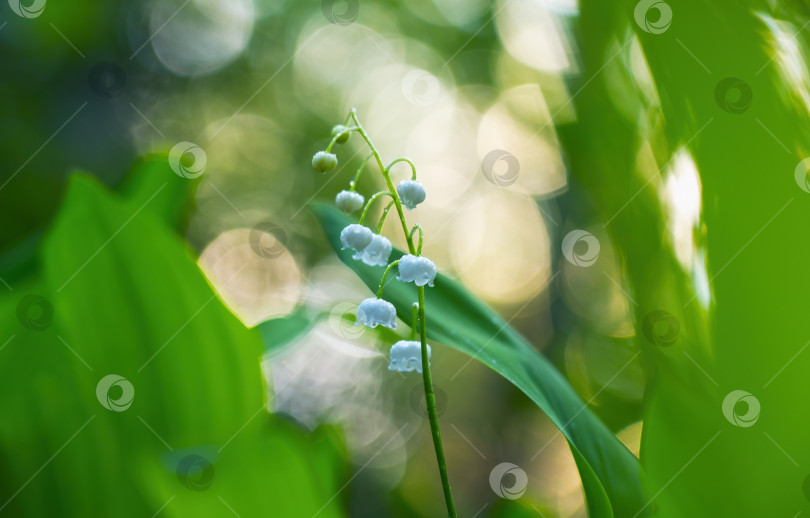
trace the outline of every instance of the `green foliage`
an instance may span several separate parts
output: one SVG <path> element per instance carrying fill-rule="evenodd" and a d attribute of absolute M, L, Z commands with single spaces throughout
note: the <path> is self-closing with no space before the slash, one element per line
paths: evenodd
<path fill-rule="evenodd" d="M 810 357 L 804 349 L 810 330 L 802 302 L 810 289 L 806 265 L 810 242 L 796 224 L 808 220 L 807 194 L 797 187 L 793 171 L 807 154 L 808 116 L 801 92 L 806 92 L 806 78 L 792 85 L 774 48 L 773 27 L 783 24 L 782 51 L 795 43 L 798 52 L 787 70 L 806 69 L 807 39 L 800 31 L 807 9 L 784 1 L 776 11 L 757 1 L 730 3 L 721 9 L 709 2 L 671 2 L 674 23 L 662 34 L 647 34 L 634 24 L 631 8 L 598 1 L 584 2 L 577 32 L 582 49 L 583 73 L 572 85 L 577 123 L 557 127 L 572 173 L 597 204 L 620 251 L 637 301 L 636 326 L 651 379 L 646 395 L 641 457 L 650 507 L 661 517 L 704 516 L 797 516 L 810 508 L 806 497 L 808 453 L 804 431 L 810 423 L 810 412 L 796 400 L 805 390 Z M 701 277 L 677 260 L 667 220 L 671 215 L 662 210 L 659 197 L 663 179 L 636 162 L 643 141 L 652 143 L 658 166 L 665 170 L 681 146 L 688 149 L 700 178 L 702 215 L 692 236 L 698 253 L 696 265 L 706 260 L 711 300 L 706 306 L 695 297 Z M 632 75 L 622 57 L 610 60 L 634 29 L 639 38 L 659 96 L 665 127 L 646 124 L 660 117 L 657 106 L 651 111 L 636 91 L 619 104 L 607 78 Z M 750 392 L 761 406 L 761 416 L 752 426 L 737 426 L 723 414 L 723 401 L 736 389 Z M 643 337 L 642 323 L 647 315 L 660 309 L 675 315 L 681 328 L 677 340 L 664 347 Z M 733 110 L 723 106 L 724 94 L 717 92 L 727 77 L 738 77 L 753 94 L 751 103 Z M 738 416 L 748 413 L 744 402 L 730 406 Z M 746 97 L 740 92 L 726 92 L 731 103 Z"/>
<path fill-rule="evenodd" d="M 0 503 L 10 515 L 41 516 L 151 516 L 162 508 L 161 517 L 229 513 L 228 507 L 243 516 L 273 513 L 279 516 L 342 517 L 336 496 L 341 465 L 330 433 L 307 434 L 266 413 L 263 384 L 258 361 L 263 349 L 258 331 L 246 329 L 219 300 L 198 269 L 186 245 L 164 225 L 173 202 L 183 203 L 167 185 L 173 177 L 145 176 L 129 202 L 110 195 L 96 180 L 75 174 L 57 220 L 44 239 L 41 250 L 42 276 L 0 299 L 3 312 L 20 318 L 4 320 L 2 358 L 0 365 L 0 414 L 0 444 L 4 453 L 2 492 L 8 500 Z M 97 383 L 110 373 L 125 378 L 134 391 L 134 399 L 122 401 L 122 412 L 105 408 L 126 395 L 125 382 L 97 395 Z"/>
<path fill-rule="evenodd" d="M 633 514 L 643 507 L 637 460 L 587 407 L 561 374 L 511 327 L 459 284 L 442 275 L 437 275 L 434 287 L 426 290 L 426 298 L 428 338 L 443 343 L 471 356 L 503 376 L 530 397 L 547 415 L 568 440 L 582 478 L 590 512 L 593 517 L 625 516 Z M 331 206 L 317 204 L 311 207 L 322 225 L 330 243 L 341 258 L 374 292 L 379 284 L 381 269 L 368 266 L 351 258 L 351 251 L 341 251 L 340 232 L 351 220 Z M 413 286 L 389 280 L 383 292 L 383 298 L 394 304 L 400 319 L 410 324 L 412 317 L 411 307 L 416 295 Z M 394 250 L 391 261 L 401 257 L 402 251 Z"/>

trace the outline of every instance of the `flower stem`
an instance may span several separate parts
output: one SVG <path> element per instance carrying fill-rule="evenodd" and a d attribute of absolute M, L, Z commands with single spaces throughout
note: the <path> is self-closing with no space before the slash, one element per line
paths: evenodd
<path fill-rule="evenodd" d="M 423 230 L 420 224 L 418 223 L 413 226 L 410 232 L 411 240 L 414 232 L 417 230 L 419 231 L 419 236 L 416 255 L 419 256 L 421 255 L 422 246 L 423 242 Z"/>
<path fill-rule="evenodd" d="M 448 514 L 448 518 L 457 518 L 457 514 L 451 491 L 440 431 L 427 349 L 426 336 L 425 303 L 425 286 L 418 286 L 418 321 L 421 344 L 422 366 L 423 380 L 430 427 Z M 356 112 L 353 108 L 349 114 L 355 124 L 356 130 L 365 140 L 381 171 L 388 188 L 401 223 L 409 251 L 413 255 L 421 254 L 421 225 L 419 228 L 420 232 L 419 249 L 414 246 L 413 233 L 409 231 L 400 199 L 391 179 L 389 169 L 384 166 L 378 151 L 356 116 Z M 397 159 L 389 165 L 389 167 L 400 161 L 407 161 L 413 169 L 413 177 L 416 177 L 415 166 L 409 160 Z M 412 328 L 418 324 L 414 320 Z"/>
<path fill-rule="evenodd" d="M 449 518 L 457 518 L 457 515 L 450 487 L 438 420 L 437 412 L 426 341 L 426 326 L 424 306 L 425 298 L 425 290 L 424 286 L 417 287 L 419 308 L 418 307 L 423 373 L 423 381 L 428 414 L 435 453 L 439 469 L 448 514 Z"/>
<path fill-rule="evenodd" d="M 367 202 L 365 207 L 358 222 L 358 224 L 362 225 L 364 221 L 371 206 L 375 200 L 382 196 L 388 195 L 393 197 L 393 194 L 390 192 L 378 192 L 371 197 Z"/>
<path fill-rule="evenodd" d="M 391 201 L 385 208 L 381 216 L 378 226 L 377 230 L 377 234 L 380 234 L 382 231 L 382 229 L 388 214 L 389 213 L 391 208 L 394 204 L 394 201 Z"/>
<path fill-rule="evenodd" d="M 413 341 L 416 336 L 417 324 L 419 320 L 418 314 L 418 310 L 419 306 L 418 302 L 412 303 L 412 323 L 409 336 L 409 340 Z"/>
<path fill-rule="evenodd" d="M 333 147 L 336 143 L 339 137 L 344 134 L 348 133 L 351 131 L 355 131 L 358 129 L 355 127 L 352 127 L 348 128 L 344 131 L 336 135 L 335 134 L 327 147 L 325 151 L 328 153 L 330 153 Z"/>
<path fill-rule="evenodd" d="M 373 153 L 369 153 L 364 159 L 361 164 L 358 168 L 353 178 L 350 182 L 350 191 L 353 192 L 355 191 L 360 176 L 363 170 L 369 159 L 373 157 Z"/>
<path fill-rule="evenodd" d="M 377 294 L 378 299 L 382 298 L 382 294 L 386 279 L 391 269 L 399 264 L 399 260 L 396 260 L 389 264 L 384 273 L 381 280 L 379 288 Z"/>
<path fill-rule="evenodd" d="M 412 161 L 406 158 L 398 158 L 389 163 L 386 169 L 390 171 L 393 165 L 400 162 L 405 162 L 409 164 L 411 168 L 412 172 L 411 180 L 416 180 L 417 177 L 416 172 L 416 168 Z"/>

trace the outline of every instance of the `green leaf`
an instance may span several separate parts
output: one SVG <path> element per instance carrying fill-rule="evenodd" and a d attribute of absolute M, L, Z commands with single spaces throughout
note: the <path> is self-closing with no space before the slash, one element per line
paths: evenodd
<path fill-rule="evenodd" d="M 342 466 L 330 434 L 306 434 L 265 411 L 265 390 L 259 364 L 262 347 L 259 331 L 246 329 L 223 305 L 202 275 L 185 243 L 166 226 L 165 212 L 148 209 L 153 202 L 168 208 L 173 202 L 164 182 L 130 202 L 119 199 L 90 177 L 74 176 L 56 221 L 44 238 L 42 252 L 43 277 L 0 298 L 0 308 L 7 316 L 0 325 L 0 344 L 11 338 L 0 350 L 0 448 L 4 451 L 0 493 L 7 495 L 0 504 L 9 516 L 153 516 L 228 515 L 235 511 L 242 516 L 273 515 L 309 518 L 343 516 L 336 495 Z M 117 375 L 118 384 L 99 389 L 99 383 L 109 375 Z M 127 397 L 118 411 L 109 403 Z"/>
<path fill-rule="evenodd" d="M 280 349 L 304 334 L 310 330 L 320 316 L 311 317 L 303 307 L 302 307 L 287 316 L 268 320 L 256 326 L 260 332 L 263 340 L 266 352 L 272 352 Z"/>
<path fill-rule="evenodd" d="M 806 393 L 810 356 L 805 349 L 810 331 L 806 302 L 810 279 L 806 273 L 810 239 L 804 229 L 810 212 L 807 194 L 794 175 L 801 161 L 810 155 L 807 104 L 807 34 L 800 30 L 808 14 L 805 2 L 765 3 L 753 0 L 729 3 L 720 10 L 710 3 L 691 0 L 670 3 L 674 19 L 664 33 L 648 33 L 637 26 L 630 3 L 582 1 L 577 33 L 583 72 L 570 87 L 577 122 L 557 127 L 576 184 L 587 190 L 619 251 L 634 293 L 637 334 L 651 382 L 646 391 L 641 456 L 649 505 L 658 517 L 709 516 L 798 516 L 809 509 L 810 481 L 805 467 L 810 461 L 805 431 L 810 427 L 810 412 L 798 395 Z M 605 79 L 612 74 L 625 74 L 633 85 L 641 62 L 649 66 L 660 107 L 624 91 L 633 106 L 617 106 L 617 89 Z M 644 334 L 647 317 L 663 310 L 678 321 L 677 338 L 658 345 Z M 690 173 L 690 160 L 699 176 L 699 193 L 678 192 L 679 211 L 662 205 L 663 186 L 681 185 Z M 682 233 L 671 229 L 685 202 L 690 206 L 699 201 L 700 217 Z M 618 54 L 618 45 L 633 38 L 633 30 L 645 54 L 630 67 L 631 47 Z M 733 419 L 755 408 L 762 410 L 756 421 L 740 427 Z M 656 165 L 642 158 L 646 147 L 655 151 Z M 749 391 L 760 407 L 749 398 L 740 399 L 737 390 Z M 656 8 L 647 13 L 655 21 Z"/>
<path fill-rule="evenodd" d="M 525 393 L 544 411 L 567 439 L 581 475 L 591 517 L 631 516 L 643 506 L 637 460 L 587 407 L 561 374 L 553 366 L 502 319 L 459 284 L 439 273 L 433 288 L 426 289 L 426 304 L 428 337 L 467 354 L 493 369 Z M 350 251 L 341 251 L 340 230 L 352 221 L 332 206 L 317 204 L 311 208 L 319 220 L 330 243 L 344 263 L 360 277 L 372 291 L 376 291 L 383 271 L 351 259 Z M 404 283 L 389 280 L 382 297 L 396 305 L 398 317 L 409 324 L 411 320 L 411 306 L 416 297 L 415 287 Z M 398 259 L 403 253 L 395 249 L 390 260 Z"/>
<path fill-rule="evenodd" d="M 178 229 L 184 227 L 192 204 L 195 190 L 200 181 L 183 178 L 172 171 L 166 153 L 156 153 L 139 158 L 119 188 L 119 192 L 132 203 L 138 206 L 146 202 L 145 209 L 154 214 L 169 225 Z M 158 196 L 154 196 L 158 188 L 164 191 Z"/>

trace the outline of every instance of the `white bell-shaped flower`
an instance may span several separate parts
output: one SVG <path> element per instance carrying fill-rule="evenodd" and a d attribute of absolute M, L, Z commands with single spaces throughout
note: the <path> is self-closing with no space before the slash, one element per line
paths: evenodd
<path fill-rule="evenodd" d="M 390 302 L 380 299 L 371 297 L 362 301 L 358 307 L 355 325 L 364 325 L 374 329 L 377 325 L 382 325 L 394 329 L 396 328 L 396 312 L 395 308 Z"/>
<path fill-rule="evenodd" d="M 437 271 L 435 264 L 430 260 L 423 256 L 415 256 L 408 254 L 400 258 L 398 266 L 399 274 L 396 279 L 405 282 L 413 282 L 418 286 L 428 285 L 432 287 Z"/>
<path fill-rule="evenodd" d="M 370 229 L 362 225 L 356 224 L 350 224 L 341 231 L 340 238 L 343 246 L 342 249 L 351 248 L 358 252 L 366 248 L 372 241 L 374 235 Z"/>
<path fill-rule="evenodd" d="M 357 192 L 344 190 L 336 195 L 336 206 L 345 213 L 352 213 L 362 208 L 365 200 L 363 196 Z"/>
<path fill-rule="evenodd" d="M 424 201 L 426 197 L 426 191 L 423 185 L 419 182 L 415 180 L 402 180 L 397 186 L 397 192 L 403 204 L 407 209 L 411 210 Z"/>
<path fill-rule="evenodd" d="M 390 363 L 388 369 L 393 371 L 406 372 L 416 371 L 422 373 L 422 368 L 421 343 L 418 341 L 400 340 L 393 345 L 390 351 Z M 431 352 L 431 347 L 427 345 L 428 358 L 430 358 Z"/>
<path fill-rule="evenodd" d="M 373 266 L 386 266 L 390 255 L 392 251 L 392 244 L 387 238 L 378 234 L 373 234 L 371 242 L 364 248 L 353 255 L 354 260 L 362 260 L 366 265 Z"/>

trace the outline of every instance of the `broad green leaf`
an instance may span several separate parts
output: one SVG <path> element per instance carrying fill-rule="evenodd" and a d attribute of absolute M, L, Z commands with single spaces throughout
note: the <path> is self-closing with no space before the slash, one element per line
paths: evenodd
<path fill-rule="evenodd" d="M 179 229 L 185 225 L 189 209 L 192 204 L 194 192 L 200 180 L 183 178 L 176 174 L 170 167 L 167 154 L 161 153 L 148 155 L 138 159 L 118 190 L 122 195 L 132 203 L 138 206 L 145 204 L 145 210 L 154 214 L 169 225 Z"/>
<path fill-rule="evenodd" d="M 302 307 L 287 316 L 268 320 L 256 326 L 260 332 L 263 340 L 266 352 L 275 351 L 283 347 L 310 330 L 319 316 L 313 317 L 309 315 Z"/>
<path fill-rule="evenodd" d="M 810 355 L 804 350 L 810 333 L 804 302 L 810 289 L 810 277 L 806 274 L 810 242 L 804 227 L 810 213 L 805 175 L 794 176 L 798 166 L 808 155 L 807 68 L 808 38 L 801 32 L 808 10 L 797 2 L 742 1 L 722 5 L 698 1 L 668 2 L 673 22 L 664 31 L 648 32 L 635 21 L 634 3 L 583 1 L 576 32 L 582 63 L 581 74 L 571 87 L 577 122 L 557 127 L 574 178 L 594 201 L 621 254 L 636 302 L 636 328 L 652 381 L 646 394 L 641 456 L 650 510 L 662 517 L 705 516 L 798 516 L 810 510 L 806 439 L 810 411 L 796 399 L 806 391 Z M 674 178 L 673 166 L 680 165 L 681 187 L 692 160 L 699 179 L 700 218 L 677 240 L 669 227 L 677 214 L 661 205 L 663 186 Z M 661 105 L 650 110 L 638 95 L 633 109 L 617 105 L 617 90 L 606 77 L 624 73 L 634 83 L 630 48 L 617 52 L 634 35 L 638 38 Z M 644 336 L 644 320 L 658 310 L 673 314 L 680 325 L 677 340 L 659 346 Z M 662 173 L 638 160 L 643 140 L 649 140 Z M 693 202 L 695 194 L 681 192 L 680 201 Z M 654 7 L 648 14 L 653 22 L 660 13 Z M 684 247 L 695 251 L 682 261 Z M 697 296 L 696 286 L 709 297 Z M 738 389 L 751 395 L 742 399 Z"/>
<path fill-rule="evenodd" d="M 338 476 L 341 467 L 329 434 L 305 434 L 267 413 L 259 359 L 263 349 L 258 331 L 246 329 L 224 306 L 206 281 L 185 245 L 148 206 L 155 201 L 168 207 L 172 200 L 159 199 L 171 192 L 158 185 L 153 193 L 123 202 L 90 177 L 74 176 L 56 221 L 44 238 L 41 259 L 44 276 L 0 298 L 0 308 L 7 316 L 2 325 L 0 340 L 12 337 L 0 351 L 0 445 L 4 458 L 0 483 L 3 510 L 11 516 L 153 516 L 228 515 L 234 511 L 243 516 L 267 515 L 339 517 Z M 98 386 L 109 374 L 118 376 L 110 387 Z"/>
<path fill-rule="evenodd" d="M 496 314 L 457 283 L 439 273 L 433 288 L 426 289 L 427 330 L 429 339 L 441 342 L 471 356 L 499 373 L 530 397 L 549 417 L 567 439 L 581 475 L 591 517 L 629 516 L 643 506 L 637 460 L 590 410 L 555 367 Z M 341 229 L 352 221 L 336 209 L 326 205 L 312 205 L 330 243 L 340 257 L 374 292 L 378 288 L 383 269 L 368 266 L 352 259 L 350 251 L 341 251 L 339 236 Z M 417 295 L 413 285 L 388 280 L 383 296 L 396 306 L 398 316 L 408 324 L 411 320 L 411 306 Z M 395 250 L 390 260 L 398 259 L 403 252 Z"/>

